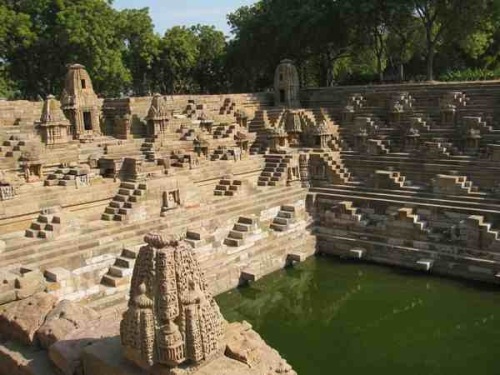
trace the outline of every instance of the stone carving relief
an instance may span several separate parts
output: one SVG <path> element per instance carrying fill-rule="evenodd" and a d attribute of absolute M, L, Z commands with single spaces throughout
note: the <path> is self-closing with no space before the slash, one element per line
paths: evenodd
<path fill-rule="evenodd" d="M 155 365 L 171 368 L 194 368 L 222 352 L 221 340 L 225 322 L 215 301 L 208 291 L 206 282 L 189 244 L 177 241 L 169 241 L 156 234 L 150 234 L 145 237 L 146 245 L 140 251 L 133 272 L 128 310 L 124 313 L 120 329 L 124 356 L 146 370 Z"/>

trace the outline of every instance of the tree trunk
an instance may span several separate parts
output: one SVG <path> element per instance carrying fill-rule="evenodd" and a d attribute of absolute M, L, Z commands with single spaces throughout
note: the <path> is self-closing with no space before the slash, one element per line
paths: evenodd
<path fill-rule="evenodd" d="M 434 73 L 433 69 L 434 63 L 434 54 L 435 56 L 434 46 L 432 43 L 428 43 L 427 46 L 427 80 L 431 82 L 434 78 Z"/>
<path fill-rule="evenodd" d="M 399 68 L 399 78 L 400 82 L 404 82 L 405 78 L 404 73 L 404 64 L 401 62 L 400 61 Z"/>
<path fill-rule="evenodd" d="M 379 78 L 379 82 L 382 83 L 384 79 L 384 73 L 382 67 L 382 57 L 379 55 L 377 55 L 377 67 Z"/>

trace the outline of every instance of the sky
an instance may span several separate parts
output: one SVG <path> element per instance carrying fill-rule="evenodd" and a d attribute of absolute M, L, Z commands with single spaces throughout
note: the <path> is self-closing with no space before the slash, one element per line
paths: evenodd
<path fill-rule="evenodd" d="M 156 31 L 162 34 L 169 28 L 176 25 L 184 25 L 189 26 L 199 24 L 214 25 L 218 29 L 229 35 L 230 30 L 227 24 L 226 15 L 241 6 L 253 4 L 257 0 L 114 0 L 113 5 L 116 9 L 133 8 L 140 8 L 149 7 L 151 16 L 156 27 Z"/>

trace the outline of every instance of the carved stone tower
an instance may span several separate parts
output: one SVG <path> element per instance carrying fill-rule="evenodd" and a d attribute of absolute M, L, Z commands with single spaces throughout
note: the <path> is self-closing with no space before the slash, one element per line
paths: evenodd
<path fill-rule="evenodd" d="M 276 70 L 274 79 L 275 97 L 275 105 L 280 106 L 284 106 L 290 108 L 295 108 L 300 107 L 299 94 L 300 87 L 299 76 L 296 68 L 292 61 L 287 59 L 281 61 Z"/>
<path fill-rule="evenodd" d="M 171 116 L 169 111 L 167 107 L 167 103 L 164 97 L 159 94 L 154 94 L 148 113 L 146 120 L 147 120 L 147 136 L 155 139 L 160 137 L 166 133 L 169 120 Z"/>
<path fill-rule="evenodd" d="M 64 144 L 69 142 L 70 138 L 69 130 L 70 126 L 70 123 L 61 110 L 60 104 L 53 95 L 49 95 L 45 101 L 44 104 L 41 117 L 39 123 L 38 123 L 43 142 L 47 145 Z"/>
<path fill-rule="evenodd" d="M 65 86 L 62 95 L 61 102 L 62 108 L 65 114 L 69 119 L 71 123 L 74 138 L 82 140 L 91 139 L 96 135 L 100 135 L 99 112 L 100 111 L 98 98 L 94 91 L 90 77 L 83 65 L 78 64 L 74 64 L 70 66 L 65 79 Z"/>
<path fill-rule="evenodd" d="M 208 291 L 202 272 L 190 246 L 186 242 L 166 241 L 159 235 L 150 234 L 145 237 L 147 245 L 141 248 L 133 271 L 128 309 L 124 314 L 120 329 L 122 345 L 125 357 L 146 370 L 159 366 L 169 369 L 178 368 L 195 368 L 218 354 L 222 354 L 222 339 L 225 322 L 216 303 Z"/>

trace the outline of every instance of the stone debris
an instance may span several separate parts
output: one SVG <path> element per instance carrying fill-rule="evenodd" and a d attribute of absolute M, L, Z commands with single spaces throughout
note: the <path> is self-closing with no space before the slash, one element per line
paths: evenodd
<path fill-rule="evenodd" d="M 42 326 L 38 329 L 36 334 L 41 347 L 47 349 L 54 343 L 64 339 L 73 331 L 84 327 L 93 321 L 99 319 L 100 315 L 92 309 L 81 304 L 65 300 L 63 300 L 51 311 L 48 313 Z"/>
<path fill-rule="evenodd" d="M 0 337 L 6 339 L 15 340 L 26 345 L 34 345 L 36 342 L 36 332 L 44 323 L 47 316 L 54 307 L 58 298 L 46 293 L 38 293 L 21 301 L 17 301 L 0 307 Z"/>

